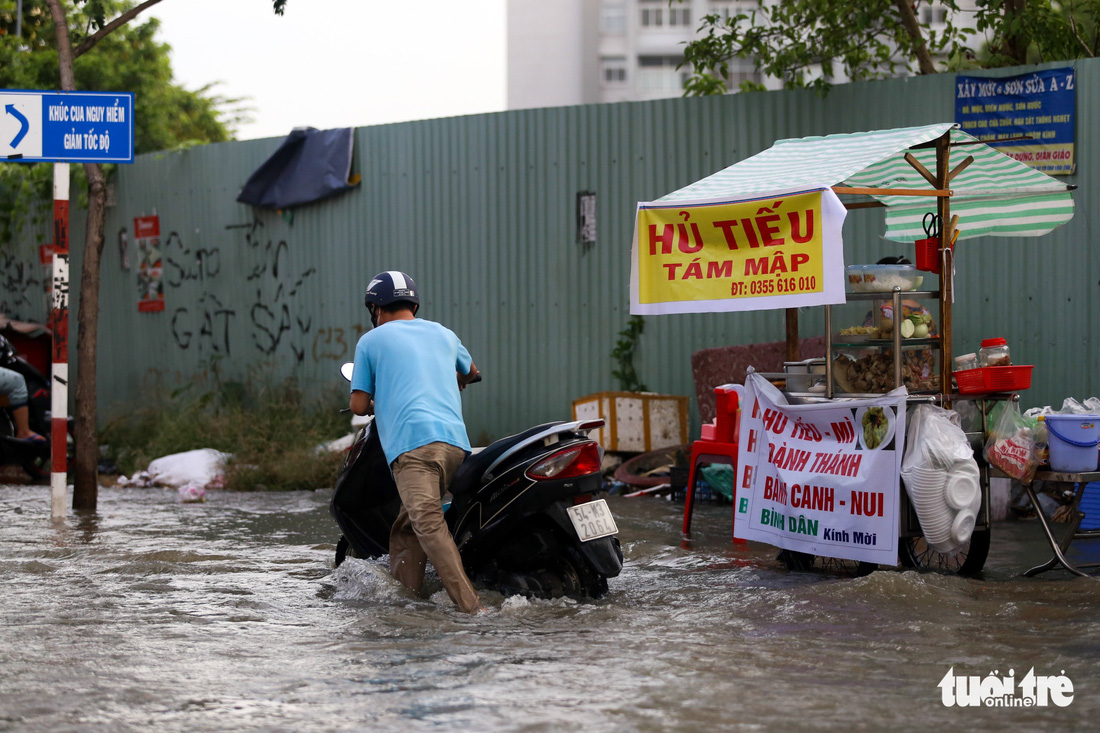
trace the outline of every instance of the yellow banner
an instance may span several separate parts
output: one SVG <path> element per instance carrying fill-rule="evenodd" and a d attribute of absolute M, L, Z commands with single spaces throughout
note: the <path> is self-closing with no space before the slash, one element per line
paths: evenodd
<path fill-rule="evenodd" d="M 821 302 L 820 298 L 833 290 L 834 267 L 826 265 L 829 258 L 842 261 L 838 226 L 844 221 L 843 207 L 838 219 L 832 206 L 823 206 L 823 197 L 836 195 L 818 191 L 744 201 L 725 201 L 719 204 L 639 205 L 635 245 L 636 303 L 644 313 L 684 313 L 684 307 L 663 308 L 660 304 L 710 303 L 706 310 L 748 310 L 763 307 L 783 307 L 782 301 L 791 298 L 791 307 Z M 762 298 L 768 305 L 752 304 L 715 306 L 715 301 Z"/>

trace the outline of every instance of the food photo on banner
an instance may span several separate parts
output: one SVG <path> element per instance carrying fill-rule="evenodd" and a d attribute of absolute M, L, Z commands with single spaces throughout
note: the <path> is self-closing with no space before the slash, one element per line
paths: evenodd
<path fill-rule="evenodd" d="M 897 565 L 899 526 L 899 481 L 905 436 L 906 389 L 900 388 L 878 397 L 832 402 L 791 405 L 778 389 L 758 373 L 749 373 L 745 385 L 738 453 L 735 536 L 741 539 L 760 541 L 785 549 L 819 556 L 890 565 Z"/>

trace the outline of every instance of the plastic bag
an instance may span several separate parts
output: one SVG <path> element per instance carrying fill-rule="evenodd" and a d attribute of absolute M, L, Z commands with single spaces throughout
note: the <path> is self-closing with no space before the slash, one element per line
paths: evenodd
<path fill-rule="evenodd" d="M 181 453 L 160 457 L 151 462 L 148 467 L 148 473 L 156 484 L 176 488 L 194 483 L 207 487 L 212 487 L 220 481 L 224 481 L 225 465 L 230 455 L 211 449 L 198 449 Z"/>
<path fill-rule="evenodd" d="M 732 501 L 733 497 L 733 492 L 734 472 L 733 467 L 727 464 L 714 464 L 703 468 L 702 467 L 701 472 L 708 485 L 715 491 L 723 496 L 727 499 Z"/>
<path fill-rule="evenodd" d="M 182 503 L 201 503 L 206 501 L 206 489 L 203 485 L 192 482 L 178 488 L 179 500 Z"/>
<path fill-rule="evenodd" d="M 988 463 L 996 467 L 1009 476 L 1025 483 L 1030 483 L 1038 466 L 1038 461 L 1033 430 L 1033 422 L 1021 415 L 1017 403 L 1006 401 L 995 420 L 984 447 L 984 456 Z"/>
<path fill-rule="evenodd" d="M 1063 414 L 1067 415 L 1074 414 L 1088 414 L 1090 410 L 1074 398 L 1068 396 L 1064 401 L 1059 414 Z"/>
<path fill-rule="evenodd" d="M 957 413 L 932 405 L 920 405 L 909 411 L 905 453 L 902 464 L 901 473 L 910 502 L 917 516 L 926 541 L 936 550 L 943 553 L 953 552 L 970 539 L 981 503 L 980 473 L 969 442 L 961 426 L 961 418 Z"/>
<path fill-rule="evenodd" d="M 961 427 L 961 416 L 955 412 L 932 405 L 919 405 L 909 411 L 907 427 L 907 445 L 903 463 L 903 473 L 907 466 L 920 465 L 930 468 L 949 469 L 958 461 L 973 460 L 973 453 L 965 434 Z"/>

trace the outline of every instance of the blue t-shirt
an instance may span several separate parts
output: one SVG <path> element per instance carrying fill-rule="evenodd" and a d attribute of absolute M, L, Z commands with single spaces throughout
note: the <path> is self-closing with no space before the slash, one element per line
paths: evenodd
<path fill-rule="evenodd" d="M 375 404 L 375 422 L 384 453 L 390 463 L 403 453 L 434 442 L 444 442 L 470 452 L 470 446 L 463 419 L 456 373 L 468 374 L 472 365 L 471 356 L 454 333 L 440 324 L 422 319 L 390 321 L 364 334 L 356 345 L 351 390 L 372 394 Z"/>

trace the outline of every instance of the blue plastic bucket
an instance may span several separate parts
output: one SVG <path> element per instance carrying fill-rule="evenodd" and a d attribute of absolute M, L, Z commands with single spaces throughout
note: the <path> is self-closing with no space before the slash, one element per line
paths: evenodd
<path fill-rule="evenodd" d="M 1079 526 L 1080 530 L 1088 531 L 1100 529 L 1100 482 L 1091 482 L 1086 485 L 1079 506 L 1080 511 L 1086 514 Z"/>
<path fill-rule="evenodd" d="M 1051 469 L 1058 472 L 1077 473 L 1096 471 L 1098 467 L 1098 444 L 1100 444 L 1100 415 L 1046 415 L 1045 420 L 1049 434 L 1049 448 Z"/>

